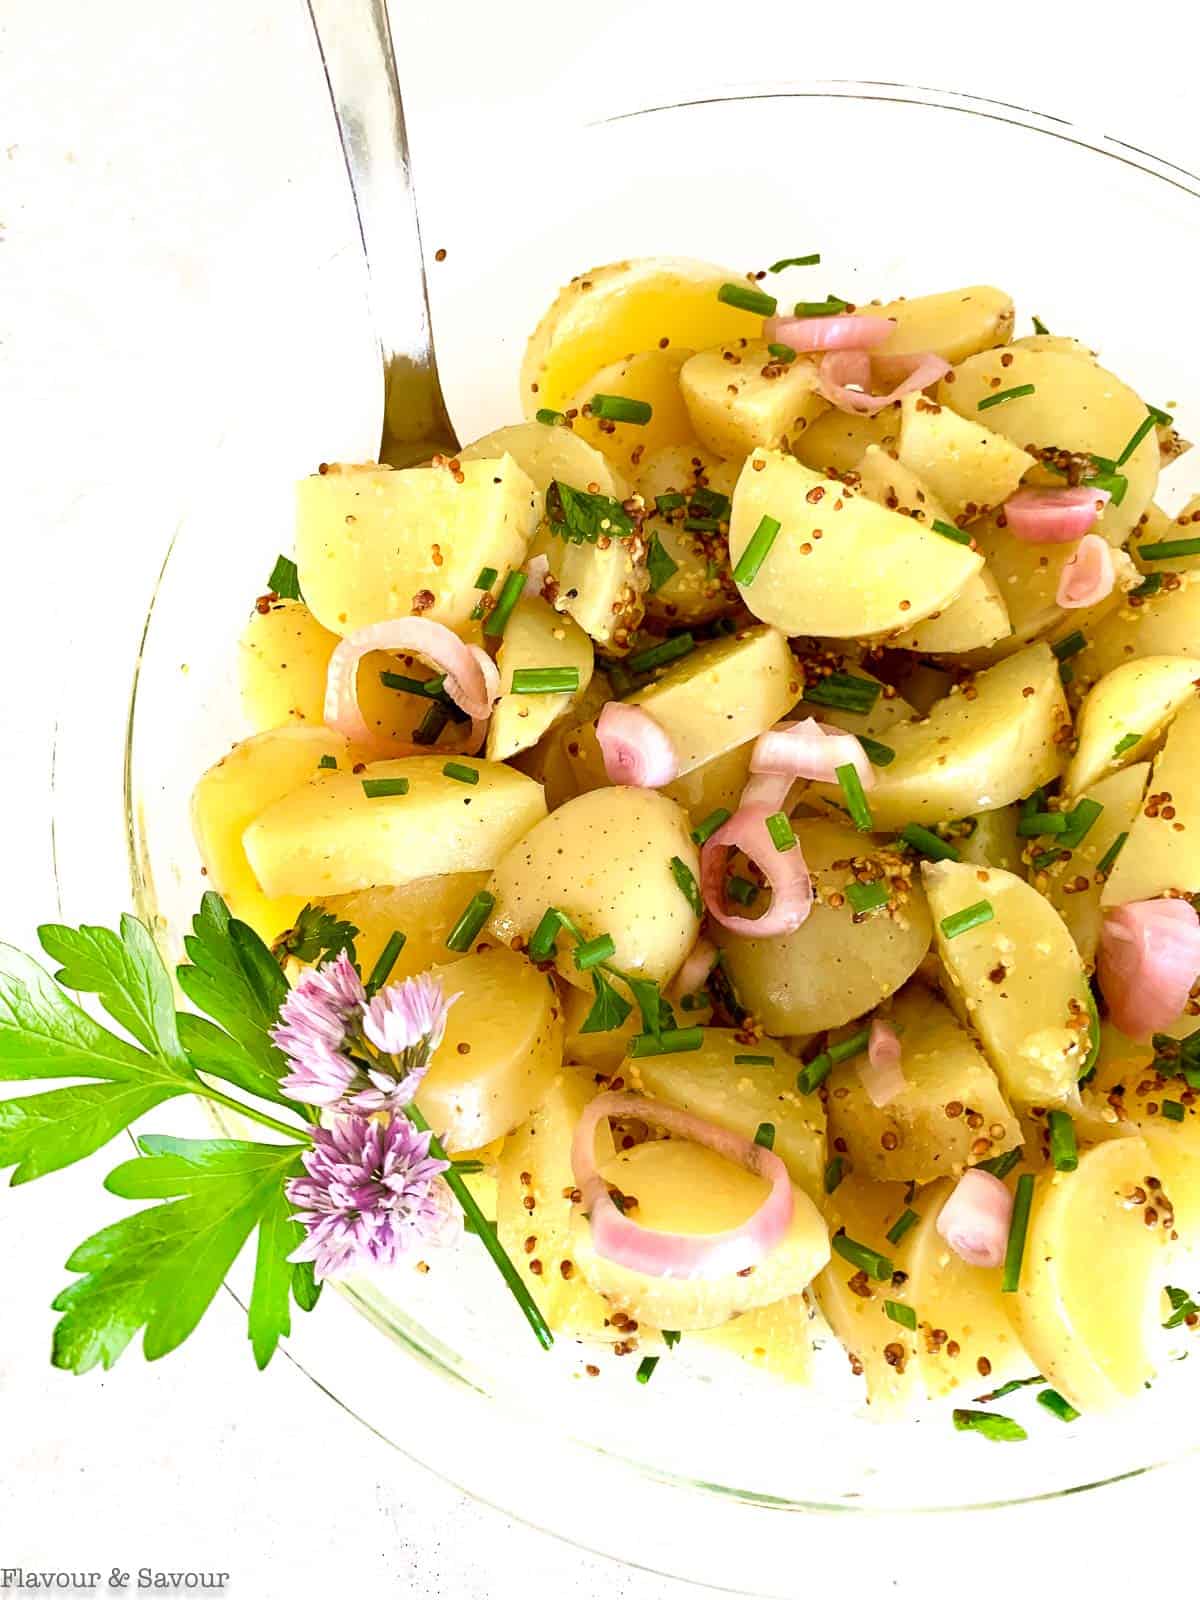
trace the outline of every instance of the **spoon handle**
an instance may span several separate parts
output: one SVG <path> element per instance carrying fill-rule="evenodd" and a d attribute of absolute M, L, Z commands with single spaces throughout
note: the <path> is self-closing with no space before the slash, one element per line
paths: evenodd
<path fill-rule="evenodd" d="M 384 417 L 379 459 L 394 466 L 405 466 L 458 446 L 440 387 L 431 332 L 427 289 L 401 94 L 385 0 L 308 0 L 353 195 L 368 271 L 372 316 L 381 347 L 384 378 Z"/>

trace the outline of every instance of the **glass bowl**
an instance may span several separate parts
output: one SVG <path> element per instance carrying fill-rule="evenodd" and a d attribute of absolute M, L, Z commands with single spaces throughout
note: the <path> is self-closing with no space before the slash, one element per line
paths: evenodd
<path fill-rule="evenodd" d="M 1033 312 L 1050 328 L 1100 345 L 1103 360 L 1158 405 L 1178 403 L 1183 430 L 1200 421 L 1200 391 L 1186 352 L 1147 337 L 1146 282 L 1162 304 L 1187 295 L 1200 179 L 1162 160 L 1052 117 L 958 94 L 884 84 L 825 83 L 778 88 L 643 110 L 553 139 L 527 157 L 519 208 L 503 153 L 420 198 L 426 242 L 448 252 L 430 278 L 434 324 L 448 406 L 463 441 L 519 416 L 515 381 L 526 336 L 560 284 L 589 266 L 631 255 L 682 254 L 724 263 L 734 270 L 820 249 L 822 261 L 782 290 L 868 299 L 994 281 L 1015 296 L 1023 333 Z M 794 1514 L 818 1509 L 872 1513 L 996 1506 L 1062 1495 L 1145 1471 L 1193 1450 L 1200 1399 L 1187 1367 L 1167 1361 L 1155 1386 L 1117 1417 L 1062 1425 L 1013 1399 L 1030 1424 L 1029 1443 L 1006 1450 L 954 1434 L 944 1407 L 899 1425 L 868 1420 L 841 1349 L 825 1335 L 812 1390 L 791 1390 L 681 1346 L 646 1387 L 634 1382 L 635 1357 L 598 1356 L 568 1342 L 543 1355 L 472 1240 L 419 1275 L 410 1271 L 350 1283 L 296 1329 L 287 1354 L 380 1435 L 473 1494 L 560 1535 L 635 1564 L 737 1590 L 789 1593 Z M 319 422 L 292 382 L 303 367 L 296 352 L 258 386 L 240 385 L 220 444 L 198 466 L 196 507 L 169 543 L 140 645 L 125 749 L 126 823 L 134 903 L 173 962 L 204 885 L 187 821 L 195 777 L 244 733 L 233 672 L 235 641 L 278 550 L 291 548 L 293 482 L 322 459 L 370 459 L 378 443 L 380 386 L 359 272 L 339 282 L 342 388 Z M 97 833 L 79 800 L 103 769 L 103 729 L 77 709 L 60 742 L 56 801 L 61 883 L 70 913 L 75 869 L 97 852 Z M 1168 511 L 1197 486 L 1196 452 L 1171 468 L 1163 492 Z M 988 1385 L 964 1378 L 965 1397 Z"/>

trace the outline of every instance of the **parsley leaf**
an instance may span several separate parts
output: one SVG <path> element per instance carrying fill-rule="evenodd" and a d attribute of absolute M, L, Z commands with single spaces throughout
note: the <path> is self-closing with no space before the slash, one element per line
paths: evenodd
<path fill-rule="evenodd" d="M 281 964 L 291 956 L 304 963 L 317 963 L 332 959 L 344 949 L 352 961 L 358 960 L 354 942 L 360 930 L 350 922 L 342 920 L 322 906 L 309 903 L 299 913 L 295 925 L 277 939 L 271 947 L 271 953 Z"/>
<path fill-rule="evenodd" d="M 267 948 L 248 926 L 232 918 L 221 897 L 211 892 L 204 895 L 200 911 L 193 920 L 194 932 L 183 941 L 191 962 L 176 969 L 180 988 L 197 1008 L 216 1021 L 271 1078 L 280 1077 L 285 1060 L 271 1039 L 269 1031 L 277 1019 L 278 1009 L 288 991 L 287 981 Z"/>
<path fill-rule="evenodd" d="M 678 570 L 678 565 L 666 550 L 656 532 L 651 541 L 647 556 L 647 569 L 650 580 L 649 588 L 651 593 L 656 593 Z"/>
<path fill-rule="evenodd" d="M 676 1027 L 676 1020 L 670 1005 L 661 995 L 656 981 L 622 974 L 639 1008 L 644 1032 L 657 1036 L 665 1029 Z"/>
<path fill-rule="evenodd" d="M 621 1026 L 631 1013 L 633 1007 L 614 988 L 602 970 L 596 969 L 591 972 L 595 1001 L 580 1029 L 581 1033 L 610 1031 Z"/>
<path fill-rule="evenodd" d="M 38 928 L 39 939 L 45 952 L 61 965 L 54 980 L 70 989 L 96 994 L 107 1013 L 148 1051 L 186 1069 L 186 1059 L 178 1036 L 174 999 L 167 971 L 146 927 L 127 913 L 121 918 L 119 935 L 103 927 L 83 926 L 77 929 L 51 923 Z"/>
<path fill-rule="evenodd" d="M 186 1084 L 120 1081 L 78 1085 L 34 1095 L 0 1101 L 0 1168 L 16 1166 L 10 1182 L 15 1186 L 59 1170 L 94 1153 L 141 1116 L 168 1100 L 188 1091 Z"/>
<path fill-rule="evenodd" d="M 75 1250 L 66 1266 L 81 1276 L 58 1295 L 53 1308 L 63 1314 L 54 1331 L 52 1358 L 54 1366 L 82 1374 L 98 1364 L 109 1369 L 143 1327 L 145 1358 L 155 1360 L 176 1348 L 191 1334 L 255 1227 L 267 1224 L 268 1243 L 260 1242 L 250 1320 L 256 1357 L 263 1366 L 289 1325 L 288 1306 L 279 1289 L 284 1276 L 278 1257 L 295 1239 L 281 1223 L 280 1199 L 283 1181 L 301 1171 L 298 1148 L 227 1140 L 191 1141 L 149 1136 L 138 1142 L 145 1155 L 115 1169 L 105 1187 L 124 1198 L 165 1200 L 95 1233 Z"/>
<path fill-rule="evenodd" d="M 1187 1292 L 1179 1288 L 1168 1286 L 1165 1290 L 1172 1308 L 1172 1314 L 1162 1326 L 1170 1331 L 1184 1323 L 1189 1315 L 1200 1313 L 1200 1306 L 1196 1305 Z"/>
<path fill-rule="evenodd" d="M 620 503 L 611 497 L 575 489 L 556 479 L 551 482 L 546 494 L 546 515 L 552 532 L 570 543 L 594 543 L 602 536 L 622 538 L 631 536 L 636 530 L 634 519 L 625 511 Z"/>
<path fill-rule="evenodd" d="M 281 599 L 303 601 L 298 579 L 298 570 L 295 561 L 281 554 L 277 559 L 268 581 L 268 590 Z"/>

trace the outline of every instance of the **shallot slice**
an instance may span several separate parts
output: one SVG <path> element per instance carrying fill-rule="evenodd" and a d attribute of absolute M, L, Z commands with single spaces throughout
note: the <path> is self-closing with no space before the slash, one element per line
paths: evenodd
<path fill-rule="evenodd" d="M 393 754 L 428 753 L 429 747 L 380 740 L 364 719 L 357 696 L 358 669 L 363 657 L 375 651 L 406 651 L 422 657 L 444 674 L 446 693 L 472 720 L 456 748 L 476 748 L 483 736 L 499 686 L 499 676 L 486 652 L 464 643 L 451 629 L 429 618 L 410 617 L 369 624 L 342 639 L 331 656 L 327 673 L 324 714 L 326 724 L 357 745 L 384 749 Z"/>
<path fill-rule="evenodd" d="M 705 936 L 700 936 L 689 953 L 671 985 L 671 994 L 680 998 L 686 995 L 694 994 L 702 988 L 716 963 L 719 953 L 714 943 Z"/>
<path fill-rule="evenodd" d="M 835 408 L 854 414 L 875 415 L 907 394 L 925 389 L 944 378 L 951 369 L 950 364 L 930 351 L 921 354 L 873 357 L 863 350 L 833 350 L 823 356 L 818 372 L 818 388 Z M 892 388 L 881 394 L 871 392 L 872 383 L 891 384 Z"/>
<path fill-rule="evenodd" d="M 651 715 L 640 707 L 614 700 L 605 704 L 596 723 L 596 736 L 602 752 L 606 775 L 613 784 L 646 788 L 658 788 L 673 781 L 678 774 L 678 759 L 669 735 Z"/>
<path fill-rule="evenodd" d="M 730 1276 L 761 1264 L 782 1241 L 793 1221 L 794 1194 L 787 1168 L 777 1155 L 745 1137 L 716 1126 L 695 1115 L 651 1099 L 624 1093 L 604 1093 L 589 1101 L 576 1127 L 571 1148 L 571 1164 L 584 1209 L 590 1216 L 592 1242 L 599 1255 L 620 1265 L 653 1277 L 711 1280 Z M 765 1179 L 771 1187 L 759 1208 L 739 1227 L 712 1234 L 680 1234 L 645 1228 L 618 1209 L 598 1168 L 595 1155 L 596 1125 L 605 1118 L 635 1118 L 709 1149 Z"/>
<path fill-rule="evenodd" d="M 1116 570 L 1112 548 L 1101 535 L 1088 534 L 1080 540 L 1075 553 L 1065 566 L 1060 576 L 1056 594 L 1056 604 L 1065 609 L 1088 607 L 1097 604 L 1111 593 L 1115 582 Z"/>
<path fill-rule="evenodd" d="M 1099 982 L 1113 1023 L 1127 1037 L 1141 1041 L 1177 1022 L 1184 1013 L 1191 990 L 1200 974 L 1200 916 L 1187 900 L 1174 898 L 1128 902 L 1107 913 L 1102 924 L 1097 969 Z"/>
<path fill-rule="evenodd" d="M 908 1087 L 902 1068 L 902 1049 L 899 1036 L 892 1024 L 881 1018 L 875 1018 L 871 1026 L 866 1057 L 858 1057 L 857 1068 L 864 1089 L 875 1108 L 882 1108 L 903 1093 Z"/>
<path fill-rule="evenodd" d="M 746 804 L 744 799 L 738 810 L 704 843 L 701 853 L 701 891 L 708 913 L 728 930 L 746 937 L 769 937 L 793 931 L 808 918 L 813 904 L 813 884 L 798 843 L 786 850 L 778 850 L 766 826 L 766 820 L 780 807 L 760 804 Z M 730 913 L 725 906 L 725 874 L 729 855 L 739 849 L 762 873 L 772 893 L 771 903 L 761 918 L 748 918 Z"/>
<path fill-rule="evenodd" d="M 896 322 L 889 318 L 866 314 L 805 317 L 774 317 L 764 321 L 763 336 L 767 341 L 785 345 L 799 353 L 809 353 L 836 350 L 868 350 L 886 341 L 895 329 Z"/>
<path fill-rule="evenodd" d="M 1004 519 L 1010 533 L 1020 541 L 1034 543 L 1059 543 L 1077 541 L 1090 531 L 1110 497 L 1109 491 L 1082 485 L 1076 487 L 1020 489 L 1003 504 Z"/>
<path fill-rule="evenodd" d="M 851 764 L 857 773 L 864 789 L 872 788 L 876 781 L 874 770 L 858 738 L 834 726 L 822 724 L 812 717 L 796 722 L 783 722 L 758 737 L 751 758 L 751 773 L 778 773 L 813 781 L 836 782 L 837 767 Z"/>
<path fill-rule="evenodd" d="M 974 1166 L 965 1171 L 943 1206 L 936 1223 L 938 1233 L 962 1260 L 973 1266 L 994 1268 L 1002 1264 L 1005 1257 L 1013 1210 L 1013 1195 L 1004 1183 L 992 1174 Z"/>

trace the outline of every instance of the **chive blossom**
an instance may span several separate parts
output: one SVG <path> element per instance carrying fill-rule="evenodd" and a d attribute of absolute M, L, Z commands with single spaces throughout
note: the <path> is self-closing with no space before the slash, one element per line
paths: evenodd
<path fill-rule="evenodd" d="M 989 901 L 981 900 L 942 919 L 940 925 L 944 937 L 948 940 L 955 938 L 992 920 L 994 915 L 994 909 Z"/>
<path fill-rule="evenodd" d="M 495 906 L 495 897 L 487 891 L 479 891 L 468 904 L 446 939 L 446 948 L 459 953 L 467 953 Z"/>
<path fill-rule="evenodd" d="M 748 586 L 753 583 L 769 553 L 781 528 L 781 524 L 777 519 L 764 514 L 733 569 L 732 577 L 739 586 Z"/>
<path fill-rule="evenodd" d="M 1004 1262 L 1001 1288 L 1004 1293 L 1016 1293 L 1019 1288 L 1024 1252 L 1034 1188 L 1033 1174 L 1025 1173 L 1018 1177 L 1012 1217 Z"/>
<path fill-rule="evenodd" d="M 717 299 L 724 303 L 765 318 L 775 315 L 778 304 L 777 299 L 758 290 L 740 284 L 724 283 L 717 292 Z"/>
<path fill-rule="evenodd" d="M 998 405 L 1015 399 L 1029 396 L 1037 393 L 1034 384 L 1022 384 L 993 394 L 978 402 L 976 410 L 986 410 Z"/>

